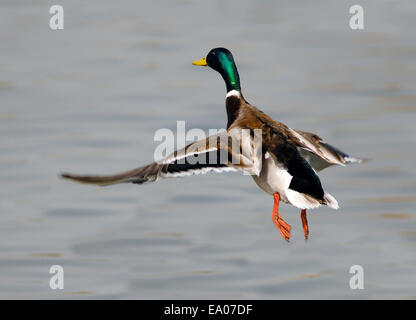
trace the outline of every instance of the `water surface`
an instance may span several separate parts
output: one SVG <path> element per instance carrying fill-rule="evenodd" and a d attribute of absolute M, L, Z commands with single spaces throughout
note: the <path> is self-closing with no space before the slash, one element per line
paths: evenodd
<path fill-rule="evenodd" d="M 121 1 L 61 1 L 65 11 L 65 30 L 52 32 L 48 27 L 50 1 L 23 2 L 2 0 L 0 14 L 0 134 L 0 298 L 73 299 L 190 299 L 231 298 L 242 299 L 337 298 L 392 299 L 416 297 L 416 187 L 415 162 L 416 62 L 415 23 L 416 5 L 414 1 L 365 1 L 365 31 L 352 31 L 348 25 L 350 1 L 292 2 L 284 1 Z M 123 185 L 104 188 L 74 184 L 58 178 L 58 172 L 93 173 L 110 173 L 132 168 L 153 160 L 155 130 L 176 127 L 176 121 L 185 119 L 187 128 L 221 128 L 225 127 L 224 85 L 218 74 L 211 70 L 193 67 L 190 62 L 203 57 L 212 47 L 224 46 L 232 50 L 237 62 L 246 99 L 276 119 L 294 128 L 317 132 L 329 142 L 354 155 L 372 158 L 371 162 L 358 166 L 331 168 L 321 173 L 324 188 L 338 199 L 341 209 L 336 212 L 324 207 L 309 213 L 310 239 L 305 244 L 298 209 L 282 204 L 281 211 L 293 228 L 291 244 L 284 243 L 271 220 L 272 198 L 258 189 L 250 177 L 237 174 L 199 176 L 143 186 Z M 49 287 L 49 267 L 55 264 L 63 265 L 65 272 L 65 289 L 53 291 Z M 350 290 L 348 269 L 357 263 L 365 269 L 365 290 Z"/>

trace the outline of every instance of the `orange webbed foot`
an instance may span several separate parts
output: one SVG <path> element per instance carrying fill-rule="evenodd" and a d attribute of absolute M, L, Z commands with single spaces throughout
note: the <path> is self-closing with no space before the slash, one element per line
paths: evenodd
<path fill-rule="evenodd" d="M 276 226 L 284 239 L 288 242 L 289 242 L 290 238 L 290 234 L 291 226 L 283 220 L 278 211 L 279 204 L 280 200 L 280 196 L 279 193 L 275 193 L 274 195 L 273 193 L 274 200 L 274 204 L 272 216 L 273 221 Z"/>
<path fill-rule="evenodd" d="M 284 239 L 288 242 L 290 241 L 290 232 L 291 226 L 284 221 L 280 216 L 276 216 L 278 217 L 274 217 L 273 220 L 276 226 Z"/>

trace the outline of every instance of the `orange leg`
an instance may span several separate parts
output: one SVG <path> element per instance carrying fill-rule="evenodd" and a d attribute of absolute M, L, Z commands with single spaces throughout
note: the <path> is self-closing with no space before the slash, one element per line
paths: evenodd
<path fill-rule="evenodd" d="M 274 203 L 272 217 L 274 223 L 280 232 L 282 236 L 285 240 L 289 242 L 290 238 L 290 234 L 291 226 L 282 219 L 278 211 L 280 199 L 280 197 L 279 193 L 274 193 L 273 195 L 274 199 Z"/>
<path fill-rule="evenodd" d="M 308 238 L 309 232 L 308 223 L 306 215 L 306 209 L 302 209 L 304 210 L 301 210 L 301 218 L 304 231 L 305 240 L 309 239 Z"/>

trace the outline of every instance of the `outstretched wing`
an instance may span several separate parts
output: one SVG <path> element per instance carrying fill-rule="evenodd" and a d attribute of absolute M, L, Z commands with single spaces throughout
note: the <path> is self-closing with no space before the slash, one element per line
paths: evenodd
<path fill-rule="evenodd" d="M 335 147 L 324 142 L 320 137 L 313 133 L 297 130 L 289 129 L 293 136 L 297 142 L 298 149 L 300 153 L 310 164 L 316 171 L 320 171 L 332 165 L 339 165 L 344 166 L 351 163 L 360 163 L 365 160 L 353 157 L 352 157 Z"/>
<path fill-rule="evenodd" d="M 226 131 L 221 133 L 193 143 L 161 160 L 132 170 L 109 176 L 87 175 L 75 175 L 64 173 L 60 176 L 82 183 L 93 184 L 104 186 L 121 183 L 128 183 L 142 184 L 146 182 L 151 182 L 162 178 L 187 176 L 197 174 L 204 174 L 210 172 L 246 171 L 253 174 L 253 162 L 250 157 L 233 151 L 231 137 Z"/>
<path fill-rule="evenodd" d="M 299 152 L 317 172 L 332 165 L 339 165 L 344 166 L 350 163 L 360 163 L 366 161 L 366 159 L 360 159 L 352 157 L 336 148 L 324 142 L 318 135 L 309 132 L 292 129 L 280 122 L 275 121 L 271 117 L 251 105 L 250 109 L 258 120 L 262 123 L 263 131 L 265 131 L 265 136 L 269 135 L 273 133 L 280 135 L 290 143 L 297 147 Z"/>

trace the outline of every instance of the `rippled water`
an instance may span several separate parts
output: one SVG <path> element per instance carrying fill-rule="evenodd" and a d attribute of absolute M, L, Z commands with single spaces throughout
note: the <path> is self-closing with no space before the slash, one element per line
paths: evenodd
<path fill-rule="evenodd" d="M 297 298 L 415 298 L 416 264 L 416 187 L 415 162 L 416 60 L 415 25 L 416 3 L 412 1 L 365 1 L 365 31 L 353 31 L 348 27 L 350 1 L 293 2 L 287 1 L 157 1 L 61 1 L 65 11 L 65 31 L 51 31 L 48 27 L 50 1 L 23 2 L 5 1 L 0 2 L 0 207 L 0 298 L 141 298 L 237 298 L 274 299 Z M 354 155 L 372 158 L 371 162 L 358 166 L 330 168 L 320 174 L 324 187 L 338 199 L 342 208 L 337 212 L 322 208 L 309 213 L 310 240 L 305 244 L 298 210 L 283 204 L 280 210 L 293 228 L 291 244 L 284 242 L 271 220 L 272 198 L 258 189 L 250 177 L 237 174 L 197 176 L 185 179 L 169 180 L 146 186 L 122 185 L 104 188 L 74 184 L 57 178 L 60 171 L 80 173 L 110 173 L 132 168 L 153 160 L 155 130 L 162 128 L 176 128 L 176 120 L 186 120 L 187 128 L 221 128 L 225 127 L 224 84 L 215 71 L 193 67 L 190 63 L 218 45 L 232 49 L 238 65 L 245 98 L 274 118 L 294 128 L 317 132 L 329 142 Z M 65 272 L 65 290 L 49 290 L 49 267 L 54 264 L 63 265 Z M 363 265 L 365 273 L 365 290 L 351 290 L 349 268 L 356 264 Z"/>

